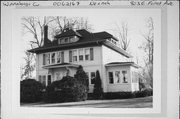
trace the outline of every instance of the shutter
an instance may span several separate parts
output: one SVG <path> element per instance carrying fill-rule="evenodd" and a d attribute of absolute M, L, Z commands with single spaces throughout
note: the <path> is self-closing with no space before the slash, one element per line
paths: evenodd
<path fill-rule="evenodd" d="M 90 48 L 90 60 L 94 60 L 94 57 L 93 48 Z"/>
<path fill-rule="evenodd" d="M 64 52 L 61 52 L 61 62 L 64 63 Z"/>
<path fill-rule="evenodd" d="M 69 62 L 72 62 L 72 51 L 69 51 Z"/>
<path fill-rule="evenodd" d="M 45 53 L 44 55 L 43 53 L 43 65 L 45 65 L 46 57 Z"/>

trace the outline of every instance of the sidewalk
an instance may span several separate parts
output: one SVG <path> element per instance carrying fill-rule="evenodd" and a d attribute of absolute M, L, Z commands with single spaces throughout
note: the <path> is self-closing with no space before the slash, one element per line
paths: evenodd
<path fill-rule="evenodd" d="M 73 102 L 59 103 L 48 103 L 50 104 L 45 103 L 47 104 L 41 103 L 25 104 L 21 105 L 24 106 L 39 107 L 58 107 L 56 106 L 62 107 L 77 106 L 86 105 L 90 105 L 103 104 L 118 103 L 137 103 L 146 102 L 150 102 L 152 101 L 152 97 L 144 97 L 142 98 L 136 98 L 126 99 L 122 99 L 106 100 L 89 100 L 77 102 Z"/>

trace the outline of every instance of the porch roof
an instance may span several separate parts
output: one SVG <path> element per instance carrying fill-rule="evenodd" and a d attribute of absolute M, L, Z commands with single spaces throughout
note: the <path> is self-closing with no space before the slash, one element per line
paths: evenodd
<path fill-rule="evenodd" d="M 59 64 L 56 64 L 44 66 L 42 67 L 46 69 L 55 68 L 62 68 L 71 67 L 75 67 L 75 68 L 79 67 L 79 65 L 70 63 L 63 63 Z"/>
<path fill-rule="evenodd" d="M 132 66 L 136 68 L 137 68 L 141 67 L 133 62 L 112 62 L 110 63 L 109 63 L 105 65 L 106 67 L 115 66 Z"/>

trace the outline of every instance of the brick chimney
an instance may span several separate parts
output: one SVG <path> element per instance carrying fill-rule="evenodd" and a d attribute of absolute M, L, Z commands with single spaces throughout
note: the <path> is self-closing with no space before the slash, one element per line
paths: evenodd
<path fill-rule="evenodd" d="M 48 44 L 48 26 L 46 24 L 44 27 L 44 46 Z"/>

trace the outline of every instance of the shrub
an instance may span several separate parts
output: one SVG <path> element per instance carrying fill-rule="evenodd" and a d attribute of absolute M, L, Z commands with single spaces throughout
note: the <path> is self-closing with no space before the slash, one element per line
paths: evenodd
<path fill-rule="evenodd" d="M 100 75 L 98 70 L 97 69 L 96 74 L 94 86 L 93 93 L 95 99 L 101 99 L 103 94 L 102 84 L 101 81 Z"/>
<path fill-rule="evenodd" d="M 33 79 L 27 79 L 20 82 L 20 102 L 37 102 L 42 100 L 42 96 L 43 92 L 42 92 L 45 87 L 46 86 L 44 86 L 39 82 Z"/>
<path fill-rule="evenodd" d="M 83 83 L 86 87 L 87 91 L 89 90 L 89 84 L 88 77 L 84 70 L 82 69 L 84 68 L 80 65 L 77 70 L 76 75 L 75 73 L 74 78 L 76 78 L 79 82 Z"/>
<path fill-rule="evenodd" d="M 87 93 L 85 89 L 87 88 L 83 85 L 83 83 L 79 81 L 75 78 L 68 76 L 65 77 L 64 76 L 62 80 L 54 81 L 51 85 L 47 86 L 46 91 L 44 97 L 44 101 L 47 102 L 66 102 L 79 101 L 86 100 L 87 98 Z"/>
<path fill-rule="evenodd" d="M 153 94 L 153 90 L 151 89 L 146 89 L 142 91 L 138 91 L 134 92 L 135 97 L 141 97 L 152 96 Z"/>
<path fill-rule="evenodd" d="M 104 93 L 103 95 L 103 99 L 121 99 L 136 98 L 141 97 L 152 96 L 153 94 L 153 90 L 151 89 L 146 89 L 142 91 L 128 92 L 112 92 Z M 91 97 L 92 94 L 88 94 L 90 95 L 90 99 L 92 99 L 92 95 Z"/>
<path fill-rule="evenodd" d="M 122 99 L 133 98 L 134 96 L 135 95 L 131 92 L 107 92 L 109 93 L 104 93 L 104 97 L 103 95 L 104 99 Z"/>

